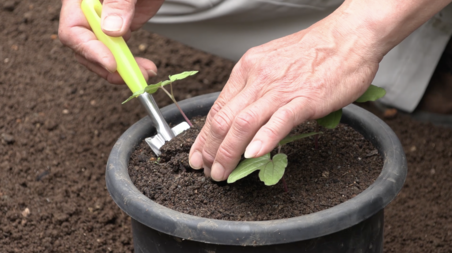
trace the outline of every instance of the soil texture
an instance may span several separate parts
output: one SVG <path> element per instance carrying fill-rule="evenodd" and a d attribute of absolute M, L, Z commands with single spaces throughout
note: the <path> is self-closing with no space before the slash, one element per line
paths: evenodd
<path fill-rule="evenodd" d="M 395 132 L 401 141 L 405 151 L 408 165 L 408 173 L 406 181 L 401 191 L 394 201 L 389 204 L 385 209 L 384 248 L 386 253 L 411 252 L 452 252 L 452 196 L 452 127 L 436 126 L 430 123 L 415 121 L 406 115 L 399 113 L 389 119 L 384 119 L 382 114 L 373 107 L 365 107 L 376 114 L 382 117 Z"/>
<path fill-rule="evenodd" d="M 105 187 L 105 167 L 108 155 L 116 139 L 130 126 L 146 114 L 136 100 L 120 105 L 131 94 L 125 86 L 114 86 L 90 72 L 76 62 L 72 51 L 62 46 L 57 37 L 60 1 L 5 0 L 0 2 L 0 252 L 133 252 L 129 220 L 112 201 Z M 385 210 L 385 252 L 452 252 L 452 148 L 452 129 L 414 121 L 402 115 L 397 115 L 392 119 L 385 119 L 398 135 L 405 149 L 408 163 L 408 177 L 402 192 Z M 133 34 L 129 44 L 134 54 L 154 60 L 158 67 L 158 76 L 149 82 L 165 80 L 168 75 L 188 70 L 199 70 L 198 75 L 186 79 L 183 84 L 176 84 L 175 95 L 178 100 L 198 95 L 221 90 L 227 79 L 233 66 L 232 62 L 193 49 L 155 34 L 139 31 Z M 171 101 L 160 91 L 154 96 L 160 106 L 167 105 Z"/>
<path fill-rule="evenodd" d="M 62 46 L 58 38 L 58 18 L 61 1 L 0 1 L 0 252 L 133 252 L 130 219 L 112 202 L 105 185 L 105 166 L 110 151 L 115 141 L 127 128 L 147 114 L 136 99 L 124 105 L 120 104 L 131 94 L 127 87 L 111 85 L 76 62 L 71 50 Z M 192 49 L 149 32 L 139 31 L 132 36 L 129 46 L 135 55 L 152 59 L 158 67 L 158 75 L 149 82 L 165 81 L 169 75 L 188 70 L 202 70 L 195 76 L 187 79 L 180 85 L 175 86 L 175 95 L 178 100 L 197 95 L 221 90 L 229 75 L 234 63 Z M 161 107 L 171 102 L 164 93 L 158 92 L 154 97 Z"/>
<path fill-rule="evenodd" d="M 129 163 L 129 174 L 136 187 L 147 196 L 158 203 L 174 210 L 188 214 L 208 218 L 239 221 L 256 221 L 271 220 L 295 217 L 323 210 L 339 204 L 355 196 L 372 184 L 381 172 L 383 161 L 377 150 L 361 135 L 348 126 L 341 124 L 338 128 L 331 130 L 320 128 L 323 134 L 302 139 L 282 146 L 281 153 L 288 155 L 288 166 L 284 175 L 285 187 L 282 180 L 274 186 L 267 186 L 259 180 L 258 171 L 232 184 L 224 182 L 218 183 L 205 178 L 204 174 L 190 169 L 187 158 L 191 146 L 204 122 L 204 118 L 193 120 L 196 127 L 181 134 L 161 148 L 162 154 L 157 161 L 144 140 L 132 154 Z M 292 134 L 297 134 L 315 132 L 316 122 L 308 122 L 296 128 Z M 315 142 L 317 136 L 317 149 Z"/>

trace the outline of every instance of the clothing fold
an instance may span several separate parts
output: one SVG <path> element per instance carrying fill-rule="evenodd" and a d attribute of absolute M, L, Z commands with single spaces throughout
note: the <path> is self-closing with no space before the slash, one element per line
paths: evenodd
<path fill-rule="evenodd" d="M 340 0 L 193 0 L 166 0 L 157 14 L 145 25 L 145 29 L 149 30 L 193 47 L 237 62 L 248 49 L 299 31 L 308 27 L 332 13 L 343 1 Z M 386 104 L 411 113 L 420 101 L 445 47 L 452 34 L 452 4 L 445 8 L 415 31 L 387 54 L 381 62 L 373 84 L 387 89 L 387 95 L 380 101 Z"/>

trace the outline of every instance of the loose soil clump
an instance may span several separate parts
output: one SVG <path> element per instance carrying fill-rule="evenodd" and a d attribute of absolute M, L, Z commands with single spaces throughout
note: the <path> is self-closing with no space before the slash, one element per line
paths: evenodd
<path fill-rule="evenodd" d="M 203 172 L 192 170 L 188 163 L 188 154 L 191 146 L 204 123 L 204 118 L 198 118 L 193 120 L 195 127 L 183 133 L 166 144 L 161 148 L 162 154 L 159 158 L 154 157 L 151 150 L 144 141 L 133 151 L 129 164 L 129 174 L 136 187 L 148 197 L 160 204 L 183 213 L 208 218 L 239 221 L 258 221 L 290 218 L 320 211 L 337 205 L 357 195 L 373 183 L 380 173 L 383 166 L 383 161 L 377 150 L 361 135 L 348 126 L 342 124 L 335 130 L 320 129 L 324 133 L 318 136 L 318 149 L 315 148 L 314 137 L 303 139 L 283 146 L 281 152 L 287 154 L 289 163 L 284 176 L 288 191 L 286 193 L 281 180 L 276 186 L 266 186 L 259 180 L 257 172 L 232 184 L 221 182 L 217 183 L 205 178 Z M 296 128 L 293 133 L 305 133 L 315 131 L 315 122 L 309 122 Z"/>

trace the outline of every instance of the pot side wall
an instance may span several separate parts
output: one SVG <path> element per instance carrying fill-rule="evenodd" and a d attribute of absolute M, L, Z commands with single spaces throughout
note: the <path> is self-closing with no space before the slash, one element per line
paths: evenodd
<path fill-rule="evenodd" d="M 128 129 L 119 139 L 113 148 L 108 161 L 106 175 L 107 187 L 113 199 L 124 212 L 131 216 L 136 252 L 304 252 L 382 252 L 383 209 L 400 191 L 406 176 L 406 163 L 402 146 L 393 132 L 387 125 L 375 116 L 357 106 L 351 105 L 344 108 L 343 122 L 347 123 L 373 143 L 384 159 L 384 166 L 379 177 L 372 185 L 359 195 L 337 206 L 315 213 L 293 218 L 269 221 L 251 222 L 226 221 L 202 218 L 180 213 L 162 206 L 150 200 L 137 190 L 129 178 L 127 168 L 130 155 L 134 147 L 145 138 L 156 133 L 149 125 L 149 119 L 144 118 Z M 188 116 L 206 115 L 219 94 L 214 93 L 181 101 L 180 105 Z M 178 123 L 183 120 L 175 106 L 168 106 L 161 110 L 168 122 Z M 348 234 L 349 240 L 340 239 L 341 243 L 334 243 L 334 238 L 340 238 L 339 233 Z M 323 251 L 313 246 L 325 245 Z M 295 247 L 294 251 L 288 251 L 291 244 Z M 202 251 L 199 245 L 206 245 Z M 147 251 L 144 247 L 151 247 Z M 184 250 L 180 251 L 182 245 Z M 224 247 L 224 251 L 219 250 Z"/>

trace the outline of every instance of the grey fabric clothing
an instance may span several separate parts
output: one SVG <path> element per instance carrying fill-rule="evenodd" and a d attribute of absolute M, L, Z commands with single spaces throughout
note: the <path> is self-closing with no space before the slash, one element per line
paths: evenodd
<path fill-rule="evenodd" d="M 342 2 L 342 0 L 189 0 L 167 0 L 154 18 L 149 21 L 145 28 L 199 49 L 236 61 L 250 48 L 304 29 L 333 12 Z M 423 25 L 387 54 L 381 63 L 373 84 L 383 87 L 387 90 L 387 95 L 381 102 L 409 112 L 413 111 L 421 99 L 442 52 L 452 33 L 452 5 L 449 5 L 434 17 Z"/>

